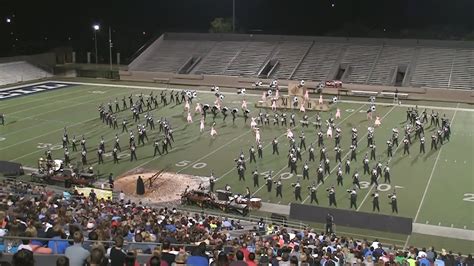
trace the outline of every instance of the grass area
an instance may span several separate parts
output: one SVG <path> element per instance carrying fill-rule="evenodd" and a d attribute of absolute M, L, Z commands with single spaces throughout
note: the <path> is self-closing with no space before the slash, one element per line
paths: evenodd
<path fill-rule="evenodd" d="M 287 167 L 287 152 L 289 144 L 284 135 L 286 127 L 266 126 L 261 129 L 265 155 L 255 163 L 247 163 L 246 182 L 238 181 L 234 160 L 242 150 L 248 160 L 249 147 L 255 144 L 255 135 L 240 115 L 233 125 L 231 114 L 224 123 L 220 114 L 216 120 L 217 137 L 212 138 L 209 133 L 213 115 L 208 116 L 205 133 L 199 133 L 199 115 L 194 115 L 194 123 L 188 125 L 183 109 L 184 105 L 170 105 L 151 111 L 156 121 L 161 117 L 166 117 L 174 129 L 175 144 L 168 155 L 153 157 L 153 139 L 161 138 L 161 132 L 148 130 L 149 142 L 137 149 L 138 161 L 129 162 L 128 132 L 121 133 L 120 123 L 125 117 L 129 122 L 128 128 L 136 132 L 136 124 L 131 121 L 131 113 L 128 109 L 117 113 L 120 128 L 114 131 L 99 120 L 97 106 L 116 98 L 120 99 L 131 94 L 159 94 L 158 90 L 121 87 L 78 85 L 68 88 L 8 100 L 0 101 L 0 112 L 6 114 L 7 124 L 0 127 L 0 160 L 20 162 L 25 166 L 36 167 L 38 158 L 43 156 L 48 146 L 53 152 L 53 158 L 63 159 L 61 143 L 63 128 L 67 127 L 71 139 L 74 134 L 78 140 L 84 135 L 87 141 L 89 163 L 100 173 L 113 173 L 117 177 L 132 169 L 140 168 L 155 171 L 162 169 L 169 171 L 208 177 L 212 170 L 219 179 L 216 188 L 229 184 L 234 192 L 244 193 L 246 186 L 264 201 L 286 205 L 295 200 L 291 183 L 296 182 L 298 176 L 292 175 Z M 453 110 L 440 110 L 440 114 L 453 118 L 453 138 L 440 149 L 431 151 L 429 145 L 433 127 L 426 127 L 426 155 L 418 153 L 419 143 L 416 139 L 410 149 L 411 155 L 403 155 L 403 148 L 394 149 L 394 157 L 389 162 L 392 178 L 392 184 L 383 184 L 383 178 L 379 179 L 381 199 L 381 214 L 391 214 L 387 194 L 397 189 L 400 216 L 411 217 L 418 223 L 474 230 L 474 194 L 472 175 L 474 171 L 472 164 L 474 158 L 473 135 L 473 111 L 455 110 L 456 106 L 470 108 L 463 105 L 430 102 L 425 104 L 433 106 L 453 107 Z M 352 162 L 351 172 L 358 170 L 361 175 L 362 188 L 358 193 L 358 211 L 372 212 L 370 177 L 363 174 L 362 161 L 367 150 L 366 129 L 374 123 L 366 119 L 367 104 L 361 103 L 343 103 L 338 104 L 343 116 L 336 122 L 343 132 L 341 144 L 343 157 L 348 154 L 350 142 L 350 128 L 357 127 L 359 134 L 359 147 L 356 162 Z M 385 141 L 391 136 L 392 127 L 399 127 L 402 136 L 406 107 L 378 104 L 376 113 L 382 118 L 382 126 L 376 129 L 377 159 L 385 165 L 387 161 Z M 260 186 L 254 188 L 251 173 L 254 169 L 262 172 L 273 170 L 276 177 L 283 177 L 283 198 L 275 198 L 275 191 L 267 193 L 264 177 L 260 179 Z M 106 152 L 111 152 L 116 134 L 120 137 L 123 151 L 121 163 L 114 166 L 111 156 L 106 157 L 104 165 L 97 165 L 96 151 L 102 135 L 106 142 Z M 334 140 L 325 139 L 332 171 L 318 190 L 318 198 L 321 206 L 328 206 L 326 188 L 336 184 L 335 167 Z M 344 185 L 336 188 L 338 208 L 349 208 L 348 188 L 352 187 L 351 176 L 344 174 Z M 463 251 L 467 241 L 452 241 L 446 238 L 437 237 L 441 246 Z M 226 95 L 225 103 L 229 108 L 240 107 L 241 95 Z M 310 163 L 310 181 L 302 181 L 303 189 L 316 180 L 316 169 L 319 163 Z M 317 140 L 314 127 L 304 128 L 307 146 Z M 349 228 L 339 228 L 340 233 L 369 235 L 372 231 Z M 429 243 L 431 237 L 413 234 L 408 244 L 417 243 Z M 212 104 L 214 97 L 211 93 L 198 93 L 198 102 Z M 272 155 L 271 140 L 275 137 L 279 138 L 280 156 Z M 377 232 L 375 236 L 396 239 L 399 243 L 406 241 L 406 237 Z M 260 111 L 251 107 L 261 96 L 246 95 L 253 116 Z M 298 122 L 293 131 L 298 140 L 302 129 Z M 71 152 L 72 160 L 80 160 L 79 152 Z M 303 195 L 304 203 L 309 204 L 307 189 Z M 321 113 L 323 122 L 329 117 L 329 113 Z M 309 112 L 310 121 L 314 121 L 315 112 Z M 319 149 L 316 144 L 315 157 L 319 160 Z M 298 162 L 298 175 L 302 170 L 302 162 Z M 308 153 L 303 152 L 303 162 L 308 159 Z M 298 111 L 296 121 L 301 120 L 302 116 Z M 376 162 L 370 161 L 371 168 Z"/>

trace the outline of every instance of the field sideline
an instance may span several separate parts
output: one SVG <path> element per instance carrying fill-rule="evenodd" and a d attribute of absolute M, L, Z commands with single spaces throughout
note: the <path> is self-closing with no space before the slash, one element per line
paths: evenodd
<path fill-rule="evenodd" d="M 49 147 L 53 152 L 53 158 L 63 159 L 61 140 L 63 128 L 67 127 L 70 139 L 74 134 L 78 140 L 84 135 L 87 141 L 89 161 L 97 171 L 106 175 L 110 173 L 118 176 L 132 169 L 161 170 L 208 177 L 212 170 L 219 179 L 216 188 L 229 184 L 234 192 L 245 193 L 245 186 L 265 202 L 287 205 L 294 200 L 291 184 L 299 177 L 289 173 L 287 166 L 287 152 L 289 145 L 284 135 L 286 128 L 274 126 L 266 126 L 261 129 L 264 148 L 264 158 L 250 165 L 247 161 L 246 182 L 239 182 L 234 161 L 242 150 L 249 159 L 248 150 L 255 142 L 255 137 L 248 124 L 244 124 L 242 117 L 238 117 L 234 126 L 230 114 L 224 124 L 220 115 L 216 119 L 217 138 L 212 138 L 209 133 L 212 115 L 208 115 L 205 133 L 199 134 L 199 116 L 195 114 L 193 124 L 186 124 L 186 115 L 183 111 L 184 105 L 161 107 L 151 112 L 156 121 L 161 117 L 167 117 L 174 129 L 175 144 L 168 155 L 153 157 L 152 140 L 160 136 L 157 132 L 148 131 L 149 142 L 143 147 L 139 146 L 137 150 L 138 161 L 130 163 L 128 149 L 124 149 L 128 141 L 128 132 L 122 133 L 120 123 L 124 117 L 130 122 L 128 128 L 137 131 L 131 120 L 131 112 L 127 110 L 118 113 L 119 129 L 114 131 L 99 120 L 97 106 L 117 98 L 127 97 L 132 93 L 137 96 L 141 93 L 147 95 L 152 91 L 156 96 L 162 88 L 113 84 L 70 83 L 72 87 L 0 101 L 0 112 L 6 115 L 6 126 L 0 126 L 0 160 L 20 162 L 25 166 L 35 168 L 39 159 Z M 441 103 L 435 109 L 452 119 L 452 139 L 436 151 L 430 151 L 430 137 L 434 127 L 426 127 L 426 156 L 418 153 L 419 143 L 416 139 L 410 149 L 410 155 L 403 156 L 403 147 L 394 147 L 394 157 L 389 163 L 391 170 L 392 184 L 385 184 L 379 179 L 379 190 L 381 194 L 381 214 L 392 214 L 386 195 L 396 189 L 399 200 L 399 215 L 414 218 L 414 223 L 445 228 L 464 229 L 474 237 L 474 189 L 473 182 L 474 140 L 473 110 L 470 105 Z M 350 142 L 350 128 L 357 127 L 359 132 L 359 147 L 356 162 L 352 162 L 351 175 L 355 169 L 363 174 L 362 161 L 367 149 L 366 129 L 373 124 L 366 119 L 366 102 L 343 101 L 338 104 L 343 116 L 335 122 L 341 127 L 343 136 L 341 142 L 343 161 L 348 154 Z M 377 114 L 382 118 L 382 127 L 376 129 L 377 159 L 385 165 L 387 161 L 385 143 L 391 134 L 391 128 L 396 127 L 403 131 L 407 107 L 412 104 L 395 105 L 388 103 L 378 103 Z M 263 176 L 260 180 L 260 187 L 254 189 L 251 173 L 255 168 L 261 173 L 272 169 L 277 177 L 282 176 L 284 185 L 283 198 L 276 198 L 274 191 L 267 193 Z M 105 164 L 97 165 L 96 151 L 101 135 L 106 141 L 106 152 L 110 152 L 116 132 L 120 137 L 123 150 L 121 164 L 114 165 L 110 156 L 105 158 Z M 331 174 L 325 176 L 325 183 L 318 187 L 319 206 L 328 206 L 325 189 L 335 184 L 334 140 L 325 139 L 331 165 Z M 358 194 L 358 211 L 372 212 L 370 176 L 362 175 L 361 189 Z M 353 186 L 350 177 L 344 174 L 344 186 L 336 189 L 338 208 L 348 208 L 350 204 L 345 190 Z M 433 241 L 445 241 L 455 250 L 466 252 L 472 251 L 474 241 L 458 240 L 459 245 L 448 239 L 433 237 Z M 229 91 L 224 101 L 229 108 L 239 107 L 243 97 Z M 210 91 L 198 92 L 198 102 L 212 104 L 215 98 Z M 247 94 L 247 101 L 253 116 L 260 112 L 252 106 L 262 96 Z M 310 180 L 301 182 L 304 189 L 316 178 L 317 163 L 310 163 Z M 307 146 L 316 140 L 314 127 L 304 128 Z M 280 156 L 271 156 L 271 140 L 275 137 L 279 138 Z M 414 234 L 408 238 L 400 237 L 408 245 L 419 242 L 425 235 Z M 302 128 L 298 122 L 293 131 L 298 141 Z M 421 102 L 419 108 L 431 107 L 436 107 L 436 102 Z M 303 203 L 309 204 L 308 193 L 303 189 Z M 80 153 L 71 153 L 73 160 L 80 160 Z M 315 157 L 319 159 L 319 148 L 315 144 Z M 314 121 L 315 112 L 309 112 L 310 121 Z M 321 113 L 324 122 L 330 113 Z M 307 152 L 303 152 L 303 163 L 308 157 Z M 299 175 L 303 165 L 299 161 L 298 170 Z M 301 120 L 302 115 L 298 112 L 296 121 Z"/>

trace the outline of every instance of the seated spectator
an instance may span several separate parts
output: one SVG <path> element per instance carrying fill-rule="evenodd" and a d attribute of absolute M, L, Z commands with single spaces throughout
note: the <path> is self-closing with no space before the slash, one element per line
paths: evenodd
<path fill-rule="evenodd" d="M 229 266 L 230 263 L 227 255 L 224 251 L 220 251 L 222 252 L 215 253 L 215 257 L 216 259 L 210 264 L 213 266 Z"/>
<path fill-rule="evenodd" d="M 176 255 L 172 254 L 170 249 L 171 245 L 170 241 L 166 240 L 165 240 L 162 245 L 161 259 L 167 262 L 168 265 L 171 266 L 174 261 L 175 263 L 175 259 Z"/>
<path fill-rule="evenodd" d="M 69 259 L 68 257 L 63 256 L 59 257 L 56 261 L 56 266 L 70 266 Z"/>
<path fill-rule="evenodd" d="M 257 266 L 256 262 L 255 261 L 256 256 L 255 253 L 252 252 L 250 253 L 249 254 L 247 262 L 248 266 Z"/>
<path fill-rule="evenodd" d="M 122 236 L 117 236 L 115 239 L 115 245 L 112 247 L 108 249 L 107 254 L 109 258 L 111 265 L 112 266 L 123 266 L 125 261 L 126 253 L 123 249 L 123 246 L 124 240 Z"/>
<path fill-rule="evenodd" d="M 15 266 L 34 266 L 35 264 L 33 254 L 34 253 L 26 249 L 22 249 L 13 255 L 12 261 L 12 265 Z"/>
<path fill-rule="evenodd" d="M 33 251 L 32 247 L 30 245 L 30 240 L 28 239 L 22 239 L 21 241 L 22 243 L 18 246 L 17 251 L 19 251 L 23 249 L 30 250 L 28 251 Z M 27 236 L 24 234 L 22 234 L 22 236 Z"/>
<path fill-rule="evenodd" d="M 293 266 L 298 266 L 299 264 L 298 265 L 298 260 L 297 256 L 294 255 L 290 257 L 290 265 Z"/>
<path fill-rule="evenodd" d="M 51 249 L 53 254 L 64 254 L 67 247 L 69 246 L 68 241 L 61 241 L 61 239 L 66 239 L 66 236 L 64 232 L 59 226 L 56 226 L 53 230 L 53 235 L 52 239 L 48 241 L 48 248 L 50 248 Z"/>
<path fill-rule="evenodd" d="M 187 260 L 187 256 L 185 252 L 184 251 L 180 251 L 176 256 L 175 258 L 174 265 L 196 265 L 194 264 L 193 264 Z"/>
<path fill-rule="evenodd" d="M 199 266 L 207 266 L 209 263 L 209 259 L 207 255 L 205 254 L 206 248 L 206 243 L 202 242 L 201 242 L 198 247 L 195 248 L 190 257 L 187 258 L 187 263 L 188 265 Z"/>
<path fill-rule="evenodd" d="M 88 260 L 88 265 L 91 266 L 104 266 L 108 265 L 105 255 L 102 249 L 98 248 L 92 248 L 90 256 Z"/>
<path fill-rule="evenodd" d="M 244 261 L 244 254 L 241 249 L 236 252 L 236 261 L 231 262 L 230 265 L 231 266 L 245 266 L 249 265 Z"/>
<path fill-rule="evenodd" d="M 83 241 L 83 236 L 81 232 L 80 231 L 76 231 L 73 236 L 74 242 L 75 243 L 71 246 L 67 247 L 65 252 L 65 256 L 69 258 L 70 264 L 72 266 L 80 266 L 84 265 L 85 261 L 89 257 L 90 253 L 89 251 L 85 249 L 82 245 Z"/>
<path fill-rule="evenodd" d="M 24 239 L 22 241 L 22 245 L 21 245 L 17 248 L 22 249 L 24 248 L 30 250 L 34 253 L 41 254 L 51 254 L 52 250 L 49 248 L 47 248 L 37 244 L 33 244 L 36 242 L 34 240 Z M 30 238 L 36 237 L 36 230 L 32 230 L 26 229 L 26 231 L 24 234 L 25 237 Z"/>
<path fill-rule="evenodd" d="M 138 262 L 136 260 L 136 253 L 134 252 L 128 252 L 125 258 L 125 261 L 124 266 L 140 266 Z"/>

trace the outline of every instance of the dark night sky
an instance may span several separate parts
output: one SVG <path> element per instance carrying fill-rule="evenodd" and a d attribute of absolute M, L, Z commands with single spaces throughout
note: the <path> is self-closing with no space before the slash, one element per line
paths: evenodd
<path fill-rule="evenodd" d="M 30 53 L 49 49 L 56 46 L 73 46 L 77 50 L 89 50 L 93 44 L 92 37 L 92 23 L 99 22 L 102 28 L 98 38 L 100 43 L 106 43 L 106 27 L 112 26 L 115 47 L 128 55 L 153 36 L 166 31 L 193 32 L 206 32 L 212 19 L 216 17 L 232 17 L 232 0 L 120 0 L 116 1 L 102 0 L 65 1 L 49 0 L 38 1 L 24 0 L 0 0 L 0 55 L 16 53 Z M 242 33 L 261 29 L 264 33 L 281 34 L 325 35 L 343 32 L 347 35 L 361 35 L 359 30 L 351 30 L 357 24 L 370 31 L 381 32 L 385 27 L 388 37 L 398 37 L 403 29 L 435 29 L 447 26 L 458 30 L 463 34 L 474 30 L 474 0 L 305 0 L 236 0 L 236 11 L 238 28 Z M 12 19 L 12 23 L 5 23 L 8 17 Z"/>

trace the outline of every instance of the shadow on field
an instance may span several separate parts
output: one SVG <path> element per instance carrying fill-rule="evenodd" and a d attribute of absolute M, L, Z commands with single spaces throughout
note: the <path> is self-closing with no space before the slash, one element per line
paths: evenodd
<path fill-rule="evenodd" d="M 436 150 L 430 150 L 426 155 L 423 160 L 424 161 L 426 161 L 438 151 Z"/>

